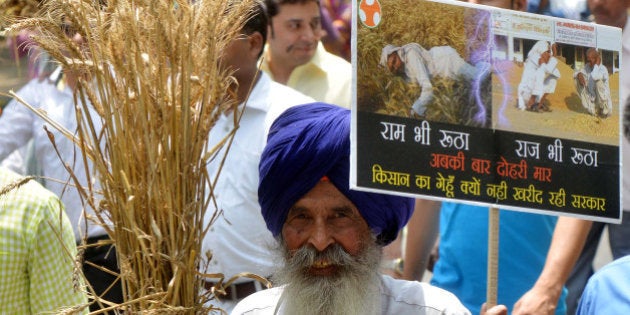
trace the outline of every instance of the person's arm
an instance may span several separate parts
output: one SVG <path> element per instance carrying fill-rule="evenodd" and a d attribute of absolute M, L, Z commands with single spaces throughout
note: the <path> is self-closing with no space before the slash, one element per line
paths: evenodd
<path fill-rule="evenodd" d="M 407 236 L 405 250 L 403 272 L 403 279 L 421 281 L 427 265 L 429 255 L 437 238 L 439 231 L 439 217 L 441 202 L 422 199 L 416 199 L 414 212 L 410 220 L 407 225 Z"/>
<path fill-rule="evenodd" d="M 586 76 L 587 74 L 584 68 L 584 67 L 578 71 L 574 72 L 573 77 L 578 80 L 579 84 L 582 86 L 586 86 Z"/>
<path fill-rule="evenodd" d="M 585 242 L 586 237 L 592 224 L 590 221 L 568 217 L 559 217 L 554 232 L 544 267 L 534 286 L 519 299 L 514 306 L 512 315 L 534 314 L 538 315 L 543 314 L 554 314 L 556 307 L 564 285 L 570 274 L 581 252 Z"/>
<path fill-rule="evenodd" d="M 35 116 L 27 107 L 13 99 L 7 105 L 0 116 L 0 161 L 3 160 L 16 150 L 25 145 L 33 136 L 33 121 Z M 41 92 L 41 84 L 34 78 L 16 93 L 28 103 L 36 107 L 39 107 L 38 97 Z"/>

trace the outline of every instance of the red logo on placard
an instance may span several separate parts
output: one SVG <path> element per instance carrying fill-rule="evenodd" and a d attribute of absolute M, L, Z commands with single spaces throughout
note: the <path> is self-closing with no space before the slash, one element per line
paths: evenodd
<path fill-rule="evenodd" d="M 377 27 L 381 20 L 381 6 L 378 0 L 361 0 L 359 7 L 359 18 L 363 25 L 370 28 Z"/>

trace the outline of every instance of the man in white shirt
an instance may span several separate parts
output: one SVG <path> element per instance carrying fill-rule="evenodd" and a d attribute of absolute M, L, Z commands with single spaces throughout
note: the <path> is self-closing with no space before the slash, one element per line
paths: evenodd
<path fill-rule="evenodd" d="M 522 110 L 539 111 L 550 111 L 549 107 L 544 103 L 546 95 L 554 92 L 560 73 L 557 67 L 558 62 L 557 58 L 553 57 L 556 53 L 556 43 L 551 44 L 546 41 L 538 41 L 529 51 L 518 88 L 518 102 L 517 107 Z"/>
<path fill-rule="evenodd" d="M 238 109 L 222 115 L 210 132 L 209 147 L 213 147 L 230 135 L 236 127 L 235 115 L 239 125 L 230 146 L 225 145 L 208 167 L 209 175 L 213 178 L 220 171 L 219 178 L 212 190 L 220 213 L 216 218 L 212 207 L 206 214 L 206 223 L 215 220 L 202 243 L 203 252 L 211 251 L 212 258 L 203 273 L 222 273 L 226 280 L 242 272 L 254 273 L 264 277 L 270 277 L 274 269 L 275 261 L 270 249 L 274 239 L 265 227 L 257 199 L 258 177 L 258 165 L 261 153 L 264 147 L 268 130 L 275 118 L 286 109 L 294 105 L 314 102 L 314 100 L 284 85 L 272 81 L 268 75 L 258 71 L 257 63 L 265 44 L 267 28 L 267 17 L 263 7 L 258 4 L 244 27 L 241 35 L 226 48 L 221 63 L 232 70 L 236 82 L 233 87 L 239 104 Z M 248 278 L 238 278 L 234 284 L 225 288 L 227 295 L 219 295 L 218 299 L 210 302 L 229 313 L 236 303 L 251 293 L 261 290 L 264 286 Z M 218 279 L 207 279 L 205 286 L 208 290 L 217 284 Z M 224 162 L 221 161 L 226 149 L 228 153 Z"/>
<path fill-rule="evenodd" d="M 517 91 L 518 91 L 518 103 L 517 107 L 522 110 L 535 110 L 536 101 L 542 96 L 542 86 L 535 84 L 541 82 L 543 78 L 542 76 L 543 72 L 539 71 L 541 67 L 546 61 L 544 54 L 549 50 L 549 45 L 547 41 L 538 41 L 530 50 L 524 63 L 523 70 Z"/>
<path fill-rule="evenodd" d="M 270 20 L 268 34 L 268 43 L 261 67 L 274 81 L 284 84 L 318 101 L 325 102 L 348 108 L 351 104 L 351 91 L 352 69 L 351 64 L 344 59 L 325 50 L 320 38 L 325 34 L 322 28 L 320 4 L 318 0 L 265 0 Z"/>
<path fill-rule="evenodd" d="M 608 117 L 612 111 L 612 101 L 610 92 L 608 71 L 605 65 L 601 64 L 601 57 L 598 51 L 594 48 L 589 48 L 586 53 L 587 61 L 583 68 L 578 71 L 574 74 L 575 86 L 583 106 L 591 115 L 604 117 Z"/>
<path fill-rule="evenodd" d="M 441 77 L 453 79 L 462 78 L 471 83 L 475 80 L 481 81 L 488 77 L 490 73 L 490 64 L 482 62 L 475 66 L 469 64 L 458 54 L 456 50 L 449 46 L 441 46 L 433 47 L 429 50 L 425 49 L 417 43 L 410 43 L 399 47 L 392 45 L 386 45 L 382 50 L 379 65 L 387 68 L 394 74 L 404 77 L 408 82 L 418 84 L 421 89 L 421 94 L 412 106 L 412 116 L 415 115 L 423 116 L 426 110 L 427 105 L 433 100 L 433 88 L 431 80 L 436 77 Z"/>
<path fill-rule="evenodd" d="M 558 60 L 555 56 L 557 55 L 557 43 L 551 43 L 547 62 L 541 67 L 543 73 L 543 77 L 542 86 L 543 93 L 538 103 L 540 108 L 544 111 L 551 111 L 551 110 L 545 101 L 548 94 L 554 94 L 557 84 L 557 82 L 561 75 L 559 69 L 557 68 Z"/>

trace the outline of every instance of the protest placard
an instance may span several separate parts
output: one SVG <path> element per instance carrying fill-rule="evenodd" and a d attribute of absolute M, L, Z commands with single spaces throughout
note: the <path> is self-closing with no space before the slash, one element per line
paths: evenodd
<path fill-rule="evenodd" d="M 617 28 L 458 2 L 411 0 L 363 0 L 358 2 L 353 58 L 356 77 L 352 137 L 353 143 L 351 185 L 357 189 L 472 203 L 530 212 L 568 215 L 605 222 L 619 222 L 621 214 L 619 67 L 621 56 L 621 31 Z"/>

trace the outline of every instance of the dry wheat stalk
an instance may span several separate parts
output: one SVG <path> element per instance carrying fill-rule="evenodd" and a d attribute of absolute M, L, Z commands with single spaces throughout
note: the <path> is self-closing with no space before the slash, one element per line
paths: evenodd
<path fill-rule="evenodd" d="M 96 210 L 98 222 L 113 221 L 108 232 L 116 243 L 126 303 L 111 308 L 124 308 L 128 313 L 192 314 L 208 312 L 202 305 L 210 296 L 201 296 L 199 273 L 201 241 L 208 227 L 203 225 L 205 212 L 214 210 L 211 190 L 213 179 L 208 178 L 205 165 L 218 148 L 206 148 L 208 133 L 222 111 L 235 105 L 227 96 L 228 74 L 217 66 L 221 51 L 234 36 L 250 13 L 253 0 L 170 1 L 162 0 L 113 0 L 109 1 L 85 0 L 47 0 L 42 3 L 42 11 L 35 17 L 17 21 L 6 31 L 13 32 L 22 29 L 36 30 L 34 40 L 69 71 L 80 76 L 76 91 L 76 112 L 79 128 L 66 133 L 82 151 L 84 161 L 90 159 L 94 169 L 87 172 L 98 178 L 100 186 L 78 187 L 87 204 Z M 68 39 L 60 27 L 62 21 L 83 37 L 84 43 L 80 46 Z"/>
<path fill-rule="evenodd" d="M 0 0 L 0 17 L 5 16 L 18 16 L 27 17 L 34 16 L 38 10 L 40 0 Z M 0 27 L 3 23 L 3 19 L 0 19 Z"/>

